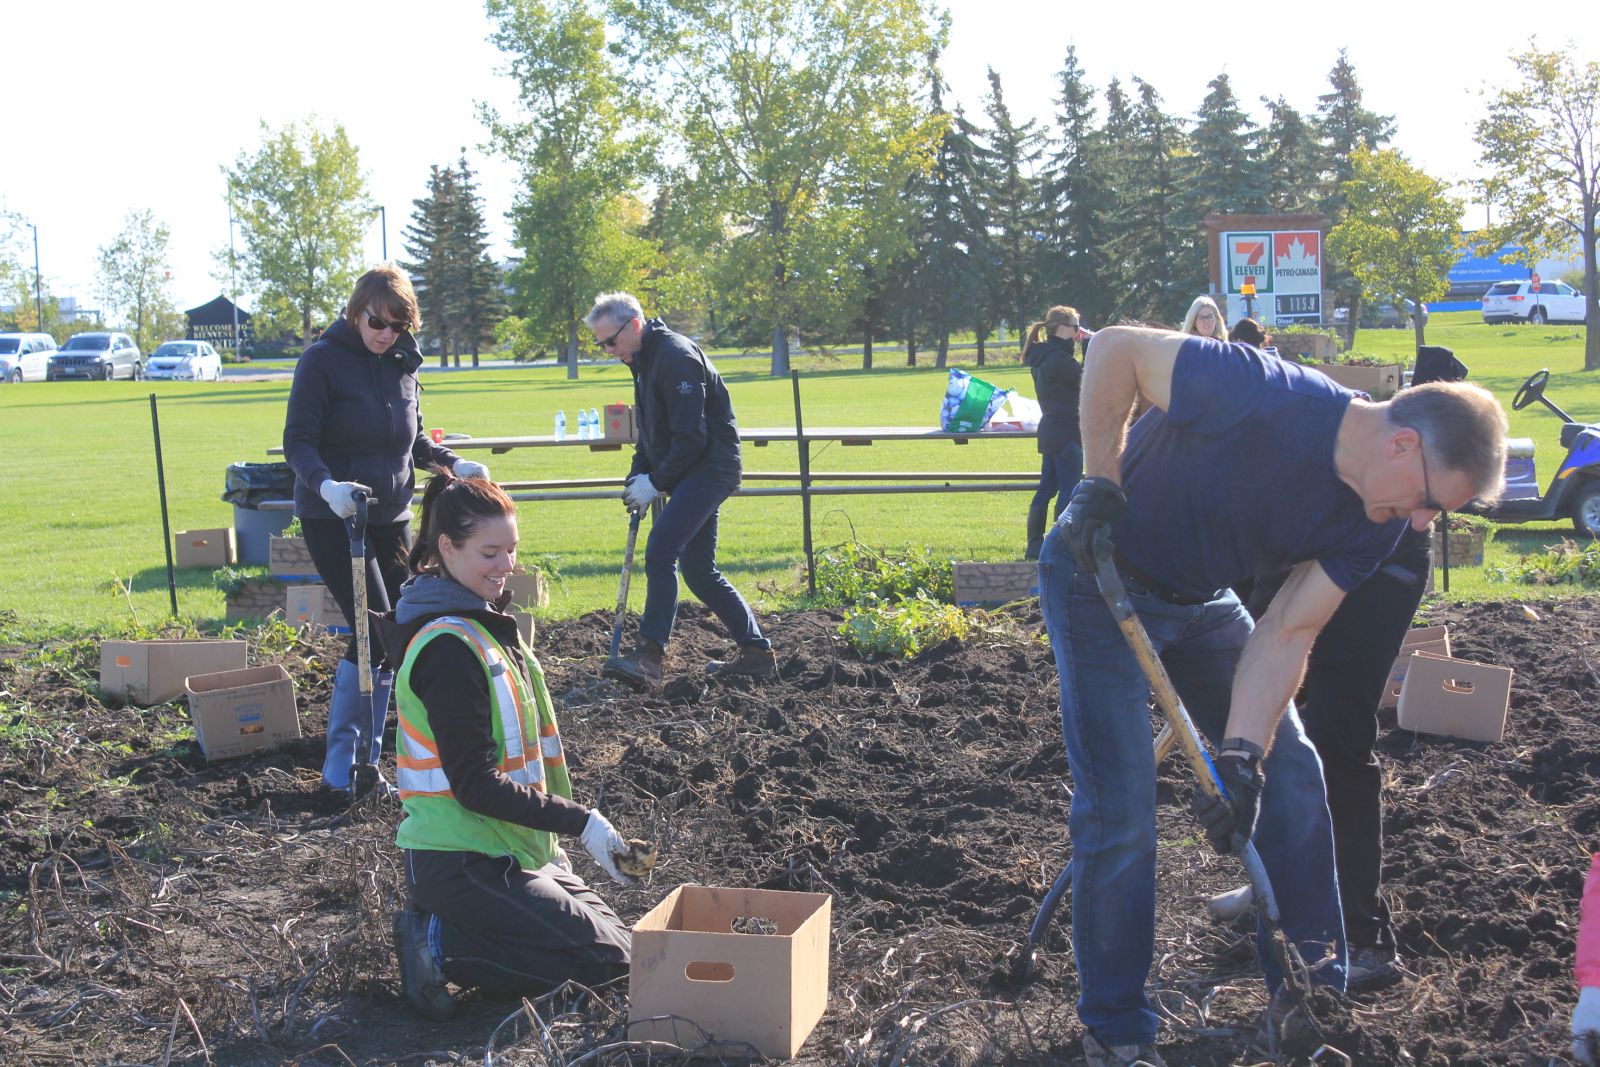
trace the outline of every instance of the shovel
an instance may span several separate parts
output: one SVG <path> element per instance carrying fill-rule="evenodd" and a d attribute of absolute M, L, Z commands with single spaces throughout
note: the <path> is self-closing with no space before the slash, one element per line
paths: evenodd
<path fill-rule="evenodd" d="M 619 592 L 613 629 L 611 637 L 609 656 L 613 660 L 618 658 L 625 621 L 632 566 L 634 558 L 638 534 L 643 511 L 632 511 L 629 526 L 619 586 Z"/>
<path fill-rule="evenodd" d="M 365 546 L 365 534 L 368 516 L 369 496 L 365 490 L 357 490 L 352 494 L 357 510 L 355 515 L 345 520 L 349 535 L 354 599 L 354 617 L 352 621 L 357 652 L 359 688 L 365 705 L 365 713 L 357 719 L 355 758 L 351 778 L 352 797 L 359 799 L 372 790 L 379 778 L 378 767 L 371 761 L 371 740 L 369 735 L 373 718 L 371 706 L 372 698 L 371 657 L 367 611 L 367 576 Z"/>

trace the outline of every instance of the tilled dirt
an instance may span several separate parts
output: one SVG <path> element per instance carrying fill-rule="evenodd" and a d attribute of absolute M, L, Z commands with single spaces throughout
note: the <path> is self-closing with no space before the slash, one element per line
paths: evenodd
<path fill-rule="evenodd" d="M 623 834 L 657 842 L 661 860 L 645 885 L 601 890 L 632 921 L 681 883 L 827 892 L 834 897 L 829 1010 L 796 1061 L 807 1064 L 1053 1064 L 1082 1062 L 1076 979 L 1063 923 L 1055 925 L 1034 979 L 1018 993 L 995 977 L 1069 853 L 1064 823 L 1070 788 L 1059 731 L 1053 664 L 1035 612 L 993 616 L 969 641 L 939 645 L 912 661 L 864 662 L 846 647 L 829 612 L 771 617 L 782 676 L 772 685 L 706 682 L 702 664 L 728 649 L 714 624 L 694 606 L 684 609 L 665 688 L 642 697 L 598 677 L 610 620 L 597 614 L 543 628 L 536 643 L 561 713 L 578 798 L 602 807 Z M 428 1064 L 620 1063 L 621 989 L 566 999 L 558 1023 L 539 1039 L 514 1001 L 468 995 L 452 1023 L 422 1023 L 400 1000 L 387 920 L 398 899 L 397 809 L 372 800 L 348 811 L 318 788 L 327 687 L 339 643 L 328 637 L 255 649 L 296 676 L 306 739 L 270 755 L 207 765 L 188 736 L 184 707 L 106 708 L 95 695 L 92 646 L 0 651 L 0 1059 L 7 1063 Z M 1410 977 L 1387 992 L 1318 1002 L 1328 1045 L 1359 1064 L 1534 1064 L 1565 1053 L 1577 905 L 1589 852 L 1600 839 L 1600 730 L 1593 708 L 1600 607 L 1573 599 L 1536 605 L 1474 604 L 1432 611 L 1429 621 L 1450 623 L 1455 654 L 1516 668 L 1509 729 L 1502 744 L 1471 744 L 1392 730 L 1385 735 L 1388 888 Z M 1176 758 L 1161 768 L 1159 946 L 1152 980 L 1166 1021 L 1162 1049 L 1171 1065 L 1253 1064 L 1267 1058 L 1250 1046 L 1265 999 L 1245 928 L 1208 920 L 1205 897 L 1241 881 L 1233 861 L 1212 855 L 1187 816 L 1188 774 Z M 580 848 L 569 847 L 581 873 L 604 882 Z M 535 1005 L 547 1023 L 557 1005 Z"/>

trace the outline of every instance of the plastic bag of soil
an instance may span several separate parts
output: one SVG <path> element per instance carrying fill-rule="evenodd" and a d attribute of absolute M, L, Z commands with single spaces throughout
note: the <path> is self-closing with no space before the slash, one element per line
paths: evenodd
<path fill-rule="evenodd" d="M 256 510 L 263 501 L 292 499 L 296 476 L 288 462 L 275 462 L 231 464 L 227 469 L 223 501 Z"/>
<path fill-rule="evenodd" d="M 975 432 L 983 429 L 993 415 L 1005 402 L 1011 392 L 953 367 L 949 372 L 949 380 L 941 408 L 940 425 L 945 432 Z"/>

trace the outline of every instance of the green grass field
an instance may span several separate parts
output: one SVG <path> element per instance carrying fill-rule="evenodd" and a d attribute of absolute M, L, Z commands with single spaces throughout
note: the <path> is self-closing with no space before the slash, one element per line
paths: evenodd
<path fill-rule="evenodd" d="M 0 610 L 27 629 L 159 622 L 169 611 L 148 395 L 158 396 L 169 505 L 174 530 L 230 525 L 233 509 L 219 499 L 229 463 L 267 460 L 267 449 L 279 443 L 288 381 L 214 383 L 50 383 L 0 386 L 0 411 L 13 440 L 14 459 L 0 471 L 0 510 L 5 532 L 0 561 Z M 813 506 L 818 547 L 854 538 L 876 546 L 927 545 L 956 559 L 1007 560 L 1021 557 L 1025 493 L 820 497 Z M 423 375 L 428 426 L 480 436 L 548 433 L 558 408 L 575 428 L 577 409 L 630 399 L 628 373 L 621 366 L 598 366 L 569 383 L 560 368 L 523 368 Z M 1507 402 L 1527 375 L 1545 366 L 1553 372 L 1547 395 L 1579 420 L 1600 419 L 1600 375 L 1583 375 L 1581 328 L 1486 326 L 1474 311 L 1434 315 L 1427 340 L 1452 347 L 1480 382 Z M 560 577 L 553 591 L 552 615 L 570 615 L 613 606 L 626 524 L 621 502 L 554 502 L 520 507 L 523 552 L 554 558 Z M 946 374 L 932 367 L 855 370 L 859 357 L 800 359 L 805 419 L 809 426 L 934 425 Z M 720 561 L 733 582 L 766 608 L 792 602 L 800 588 L 801 520 L 799 499 L 733 499 L 722 511 Z M 1037 461 L 1032 440 L 984 440 L 961 447 L 949 442 L 813 446 L 812 468 L 820 482 L 829 471 L 1034 471 Z M 467 455 L 488 461 L 499 481 L 621 475 L 629 453 L 564 448 Z M 767 376 L 764 359 L 728 359 L 721 364 L 742 426 L 793 426 L 791 383 Z M 222 618 L 224 601 L 207 570 L 178 572 L 179 611 L 205 626 Z M 1558 462 L 1559 420 L 1539 407 L 1511 414 L 1512 434 L 1537 440 L 1541 478 L 1547 483 Z M 1570 524 L 1499 528 L 1489 548 L 1491 566 L 1571 535 Z M 1506 597 L 1539 591 L 1487 582 L 1480 570 L 1453 570 L 1451 597 Z M 792 472 L 799 469 L 795 447 L 745 448 L 748 472 Z M 1410 352 L 1409 330 L 1359 333 L 1356 350 L 1376 356 Z M 1011 360 L 983 371 L 990 381 L 1032 392 L 1026 371 Z M 902 362 L 903 350 L 882 346 L 876 360 Z M 643 582 L 636 582 L 632 603 L 642 606 Z"/>

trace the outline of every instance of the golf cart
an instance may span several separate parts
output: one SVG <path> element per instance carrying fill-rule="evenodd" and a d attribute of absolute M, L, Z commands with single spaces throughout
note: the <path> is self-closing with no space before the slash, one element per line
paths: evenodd
<path fill-rule="evenodd" d="M 1489 507 L 1468 507 L 1495 522 L 1508 524 L 1571 518 L 1578 533 L 1600 538 L 1600 424 L 1578 423 L 1543 395 L 1550 373 L 1546 368 L 1532 375 L 1517 391 L 1512 403 L 1513 410 L 1520 410 L 1537 401 L 1564 421 L 1559 443 L 1568 452 L 1546 491 L 1540 493 L 1534 465 L 1534 442 L 1530 439 L 1507 439 L 1506 488 L 1499 502 Z"/>

